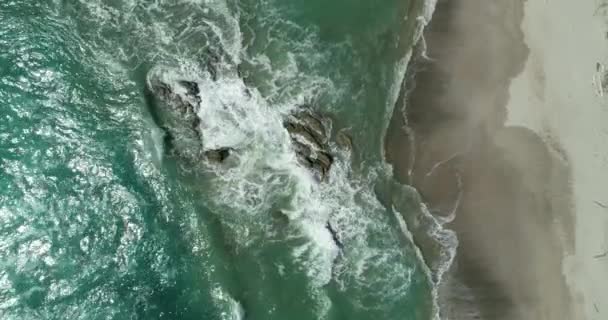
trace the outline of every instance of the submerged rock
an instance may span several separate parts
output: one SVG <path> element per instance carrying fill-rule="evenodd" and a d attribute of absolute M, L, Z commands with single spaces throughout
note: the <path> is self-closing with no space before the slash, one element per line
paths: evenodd
<path fill-rule="evenodd" d="M 341 251 L 344 247 L 344 245 L 342 241 L 341 241 L 337 231 L 336 230 L 332 225 L 332 223 L 328 221 L 326 224 L 325 228 L 329 231 L 332 237 L 333 241 L 337 248 L 339 248 Z"/>
<path fill-rule="evenodd" d="M 205 156 L 208 160 L 212 162 L 219 163 L 224 162 L 230 155 L 233 150 L 233 149 L 228 147 L 224 147 L 218 149 L 205 151 Z"/>
<path fill-rule="evenodd" d="M 351 135 L 345 130 L 343 129 L 338 132 L 336 136 L 336 142 L 340 147 L 348 150 L 352 150 L 353 148 L 353 144 Z"/>

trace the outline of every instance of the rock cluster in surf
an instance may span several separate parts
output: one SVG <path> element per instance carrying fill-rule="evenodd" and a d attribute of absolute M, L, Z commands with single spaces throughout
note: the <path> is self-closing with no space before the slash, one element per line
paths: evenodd
<path fill-rule="evenodd" d="M 200 128 L 202 120 L 198 114 L 201 108 L 200 87 L 195 81 L 180 80 L 173 86 L 157 76 L 149 76 L 147 84 L 148 103 L 155 105 L 152 109 L 155 120 L 166 133 L 166 140 L 179 155 L 193 161 L 203 158 L 214 163 L 221 163 L 228 159 L 235 150 L 230 147 L 223 147 L 212 149 L 204 149 L 202 142 L 204 138 Z M 314 112 L 307 106 L 301 106 L 297 111 L 287 116 L 283 121 L 283 126 L 287 131 L 290 137 L 299 163 L 310 170 L 320 181 L 326 180 L 334 160 L 329 147 L 329 119 Z"/>
<path fill-rule="evenodd" d="M 315 174 L 319 175 L 322 180 L 326 178 L 333 162 L 333 157 L 329 152 L 327 126 L 323 125 L 327 120 L 309 110 L 305 110 L 291 115 L 284 121 L 283 125 L 289 133 L 297 155 L 299 162 L 306 167 L 311 169 Z"/>

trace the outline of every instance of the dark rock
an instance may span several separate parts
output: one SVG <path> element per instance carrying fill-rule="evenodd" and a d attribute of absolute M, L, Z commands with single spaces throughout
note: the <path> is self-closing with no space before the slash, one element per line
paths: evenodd
<path fill-rule="evenodd" d="M 200 100 L 199 96 L 200 90 L 197 83 L 192 81 L 182 80 L 178 82 L 180 83 L 179 84 L 188 90 L 188 95 L 192 96 L 190 97 L 195 97 L 196 100 L 200 102 Z"/>
<path fill-rule="evenodd" d="M 317 142 L 322 143 L 327 143 L 327 131 L 325 127 L 321 118 L 316 115 L 311 113 L 306 112 L 302 113 L 299 119 L 309 128 L 310 132 L 314 135 Z"/>
<path fill-rule="evenodd" d="M 352 138 L 346 131 L 342 130 L 337 133 L 336 138 L 336 142 L 339 146 L 348 150 L 352 150 L 353 146 Z"/>
<path fill-rule="evenodd" d="M 205 151 L 205 157 L 212 162 L 221 163 L 228 158 L 233 150 L 232 148 L 220 148 L 218 149 Z"/>
<path fill-rule="evenodd" d="M 324 137 L 323 133 L 315 130 L 308 126 L 308 124 L 304 122 L 294 121 L 290 119 L 285 124 L 286 128 L 290 134 L 294 138 L 298 136 L 306 141 L 311 143 L 317 146 L 319 146 L 324 143 Z"/>
<path fill-rule="evenodd" d="M 289 116 L 284 123 L 284 126 L 289 133 L 293 141 L 296 153 L 301 164 L 311 169 L 321 180 L 325 180 L 334 161 L 333 156 L 329 153 L 328 138 L 328 131 L 325 126 L 323 120 L 320 116 L 309 111 L 304 111 Z"/>
<path fill-rule="evenodd" d="M 171 152 L 194 163 L 201 161 L 201 156 L 214 163 L 222 163 L 229 157 L 234 150 L 228 147 L 222 147 L 208 151 L 203 148 L 203 137 L 200 128 L 201 120 L 198 114 L 201 107 L 200 88 L 197 82 L 183 79 L 168 83 L 161 73 L 152 72 L 147 79 L 147 89 L 149 93 L 154 118 L 158 125 L 166 131 L 166 139 L 170 144 Z M 310 169 L 320 181 L 326 180 L 334 160 L 329 148 L 330 120 L 309 110 L 304 110 L 293 113 L 286 118 L 283 123 L 291 138 L 299 162 L 304 166 Z M 212 64 L 218 63 L 216 55 L 208 54 L 209 60 Z M 213 77 L 214 72 L 210 69 Z"/>
<path fill-rule="evenodd" d="M 205 52 L 206 59 L 205 66 L 211 77 L 212 81 L 217 81 L 218 75 L 218 70 L 217 66 L 220 64 L 221 60 L 221 55 L 207 48 Z"/>
<path fill-rule="evenodd" d="M 324 151 L 321 151 L 316 153 L 315 158 L 311 159 L 313 164 L 313 167 L 320 171 L 321 172 L 323 177 L 327 176 L 328 173 L 330 168 L 333 163 L 334 159 L 333 158 L 329 153 Z"/>
<path fill-rule="evenodd" d="M 335 230 L 330 222 L 327 222 L 326 227 L 326 228 L 330 233 L 334 242 L 339 249 L 341 250 L 345 247 L 344 246 L 338 235 L 336 230 Z"/>
<path fill-rule="evenodd" d="M 180 80 L 174 83 L 169 83 L 161 76 L 163 74 L 152 71 L 147 78 L 146 99 L 154 119 L 158 126 L 162 128 L 166 134 L 166 141 L 170 141 L 170 152 L 195 162 L 202 152 L 202 136 L 200 130 L 200 119 L 198 115 L 201 101 L 199 95 L 200 89 L 197 83 L 193 81 L 184 80 Z M 175 88 L 181 86 L 183 90 L 175 90 Z"/>

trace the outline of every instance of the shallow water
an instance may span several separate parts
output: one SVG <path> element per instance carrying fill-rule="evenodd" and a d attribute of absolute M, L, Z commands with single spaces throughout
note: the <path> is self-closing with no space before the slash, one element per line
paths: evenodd
<path fill-rule="evenodd" d="M 0 2 L 0 104 L 0 256 L 0 317 L 6 319 L 432 319 L 437 312 L 434 302 L 436 276 L 445 261 L 424 259 L 411 238 L 418 232 L 438 232 L 436 223 L 426 215 L 414 190 L 395 183 L 383 159 L 382 142 L 405 71 L 411 48 L 420 30 L 426 3 L 390 0 L 376 1 L 327 1 L 229 0 L 187 1 L 49 0 Z M 229 167 L 188 162 L 169 151 L 145 96 L 146 76 L 157 71 L 170 81 L 189 80 L 199 84 L 205 108 L 201 113 L 204 146 L 229 145 L 239 150 Z M 281 119 L 304 104 L 329 117 L 334 138 L 340 130 L 349 133 L 354 143 L 352 150 L 340 147 L 332 137 L 329 144 L 336 158 L 327 181 L 319 183 L 295 159 Z M 330 221 L 344 248 L 336 244 L 326 226 Z M 448 250 L 454 239 L 446 239 L 436 252 Z"/>

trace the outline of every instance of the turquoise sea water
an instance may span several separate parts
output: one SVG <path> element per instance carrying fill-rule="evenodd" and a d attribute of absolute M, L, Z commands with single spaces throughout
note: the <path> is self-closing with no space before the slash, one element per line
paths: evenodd
<path fill-rule="evenodd" d="M 445 264 L 449 241 L 423 211 L 415 191 L 395 183 L 383 158 L 382 141 L 405 71 L 408 55 L 420 30 L 427 4 L 417 0 L 336 0 L 332 1 L 230 0 L 46 0 L 0 1 L 0 311 L 0 319 L 432 319 L 436 314 L 435 283 Z M 230 118 L 201 119 L 218 125 L 209 141 L 231 141 L 244 147 L 237 167 L 211 172 L 173 156 L 167 149 L 145 97 L 146 76 L 152 69 L 199 83 L 211 108 L 226 102 L 243 111 Z M 332 118 L 332 132 L 347 131 L 355 144 L 350 152 L 330 144 L 337 157 L 327 183 L 315 183 L 285 152 L 288 142 L 281 130 L 280 115 L 303 103 Z M 415 244 L 417 237 L 437 239 L 436 252 L 423 257 Z M 331 220 L 344 246 L 338 249 L 324 226 Z M 209 64 L 217 70 L 217 81 L 210 80 Z M 238 91 L 246 86 L 252 92 L 248 97 Z"/>

